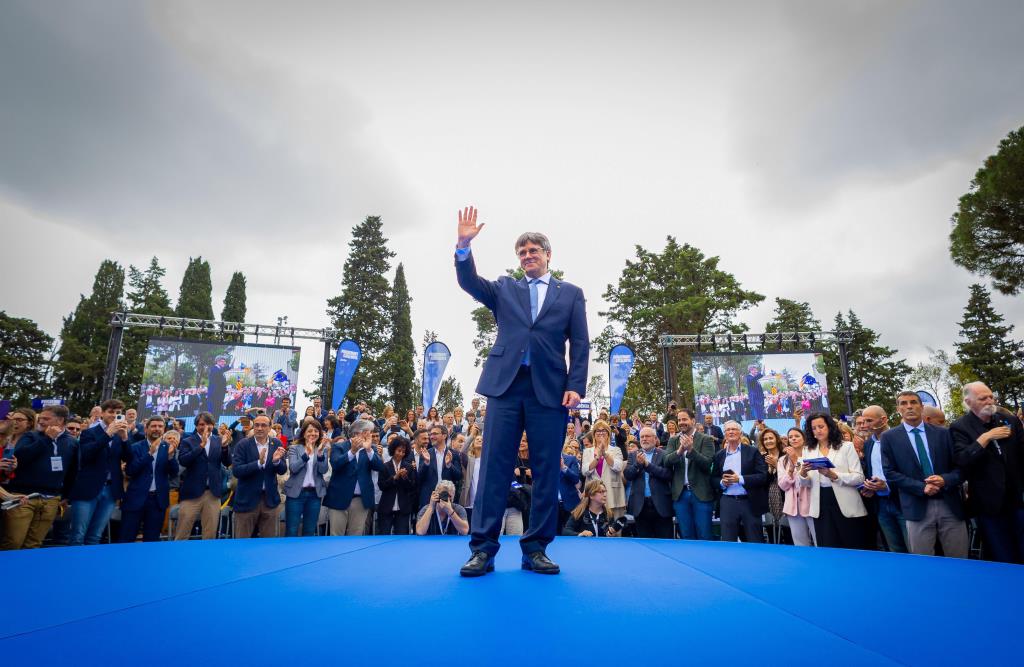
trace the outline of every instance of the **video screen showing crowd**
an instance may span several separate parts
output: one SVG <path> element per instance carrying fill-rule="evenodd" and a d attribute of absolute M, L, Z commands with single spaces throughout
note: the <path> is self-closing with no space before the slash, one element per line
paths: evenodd
<path fill-rule="evenodd" d="M 143 418 L 156 415 L 185 421 L 186 428 L 193 428 L 195 417 L 201 412 L 210 413 L 220 423 L 228 423 L 247 413 L 262 411 L 271 414 L 281 407 L 282 400 L 288 398 L 293 405 L 296 396 L 300 349 L 295 347 L 248 344 L 233 345 L 173 339 L 154 338 L 149 341 L 137 413 Z"/>
<path fill-rule="evenodd" d="M 692 372 L 698 417 L 702 422 L 707 415 L 718 428 L 727 421 L 737 421 L 746 432 L 757 422 L 763 422 L 776 429 L 789 427 L 795 415 L 829 410 L 827 382 L 822 355 L 815 352 L 788 352 L 748 354 L 741 353 L 693 354 Z"/>

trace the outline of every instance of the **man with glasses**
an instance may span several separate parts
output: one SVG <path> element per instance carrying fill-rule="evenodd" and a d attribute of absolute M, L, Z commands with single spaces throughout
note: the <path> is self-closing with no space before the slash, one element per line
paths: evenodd
<path fill-rule="evenodd" d="M 215 539 L 219 525 L 221 496 L 223 485 L 222 466 L 231 465 L 229 446 L 221 442 L 219 436 L 213 433 L 215 421 L 213 415 L 207 412 L 200 412 L 195 421 L 195 432 L 182 439 L 179 447 L 178 463 L 184 469 L 179 486 L 179 515 L 174 540 L 188 539 L 197 518 L 201 521 L 202 539 Z M 269 418 L 265 418 L 265 422 L 269 431 Z"/>
<path fill-rule="evenodd" d="M 569 409 L 576 408 L 586 391 L 589 350 L 585 300 L 581 288 L 553 277 L 549 270 L 552 248 L 546 235 L 530 232 L 520 235 L 513 246 L 526 277 L 519 281 L 503 275 L 496 282 L 479 277 L 469 244 L 484 226 L 477 224 L 477 210 L 469 207 L 459 213 L 456 270 L 459 286 L 494 313 L 498 334 L 486 360 L 476 392 L 488 397 L 487 411 L 481 410 L 481 421 L 486 420 L 479 482 L 472 520 L 471 557 L 461 570 L 462 576 L 480 576 L 493 569 L 493 559 L 500 546 L 498 541 L 510 489 L 519 441 L 525 428 L 530 445 L 534 480 L 529 527 L 520 540 L 523 569 L 544 574 L 558 574 L 559 568 L 544 552 L 558 531 L 558 488 L 561 454 Z M 570 363 L 566 365 L 566 343 L 568 342 Z"/>
<path fill-rule="evenodd" d="M 286 461 L 287 449 L 279 439 L 272 437 L 270 417 L 259 414 L 253 421 L 254 435 L 239 442 L 234 449 L 232 457 L 232 473 L 238 481 L 235 491 L 234 510 L 236 538 L 251 538 L 257 527 L 261 538 L 277 536 L 279 519 L 276 509 L 280 503 L 280 494 L 277 482 L 277 475 L 285 474 L 287 467 Z"/>
<path fill-rule="evenodd" d="M 447 447 L 446 439 L 447 435 L 442 425 L 435 425 L 428 430 L 430 445 L 424 452 L 419 461 L 417 473 L 417 478 L 420 485 L 419 509 L 430 503 L 430 495 L 441 481 L 450 480 L 457 488 L 463 477 L 463 471 L 460 454 Z"/>

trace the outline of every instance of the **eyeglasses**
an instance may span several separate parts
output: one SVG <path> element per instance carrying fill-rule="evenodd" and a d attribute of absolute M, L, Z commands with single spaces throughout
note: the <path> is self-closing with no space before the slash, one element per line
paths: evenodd
<path fill-rule="evenodd" d="M 8 417 L 8 420 L 13 421 L 23 422 L 27 422 L 29 421 L 26 417 L 19 415 L 14 416 Z"/>
<path fill-rule="evenodd" d="M 534 247 L 532 248 L 524 248 L 519 250 L 517 254 L 521 258 L 528 256 L 537 256 L 541 255 L 545 251 L 541 248 Z"/>
<path fill-rule="evenodd" d="M 596 435 L 600 435 L 609 436 L 611 432 L 604 430 L 598 430 L 593 433 Z"/>

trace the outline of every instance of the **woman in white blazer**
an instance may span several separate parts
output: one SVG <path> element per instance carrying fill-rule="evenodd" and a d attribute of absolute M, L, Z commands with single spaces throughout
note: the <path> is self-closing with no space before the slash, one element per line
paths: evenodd
<path fill-rule="evenodd" d="M 867 541 L 867 512 L 858 489 L 865 479 L 860 460 L 852 443 L 842 440 L 841 432 L 833 418 L 827 413 L 818 412 L 808 416 L 805 427 L 805 439 L 808 444 L 804 450 L 804 460 L 820 457 L 827 457 L 835 467 L 813 470 L 806 463 L 801 467 L 800 476 L 811 481 L 811 494 L 810 515 L 814 517 L 816 545 L 823 547 L 865 548 Z"/>
<path fill-rule="evenodd" d="M 599 478 L 604 484 L 607 491 L 607 503 L 608 510 L 613 519 L 623 516 L 626 511 L 626 501 L 625 486 L 622 474 L 625 466 L 620 448 L 611 444 L 611 429 L 608 423 L 598 419 L 584 438 L 584 444 L 589 445 L 591 441 L 594 446 L 586 446 L 583 453 L 581 468 L 585 483 Z"/>

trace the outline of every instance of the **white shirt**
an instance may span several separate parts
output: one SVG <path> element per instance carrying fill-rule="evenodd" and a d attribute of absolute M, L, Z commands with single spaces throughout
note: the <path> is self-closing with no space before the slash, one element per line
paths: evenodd
<path fill-rule="evenodd" d="M 156 457 L 159 452 L 159 443 L 158 445 L 157 452 L 150 455 L 153 457 L 152 466 L 153 477 L 151 483 L 149 490 L 151 492 L 155 492 L 156 488 L 155 482 L 156 476 Z"/>
<path fill-rule="evenodd" d="M 303 488 L 315 488 L 314 474 L 317 465 L 316 452 L 315 448 L 313 454 L 309 455 L 309 459 L 306 463 L 306 469 L 303 484 Z"/>
<path fill-rule="evenodd" d="M 470 457 L 470 465 L 473 471 L 473 479 L 470 487 L 470 491 L 467 508 L 473 508 L 474 499 L 476 495 L 478 483 L 480 476 L 479 471 L 482 458 L 478 457 Z"/>
<path fill-rule="evenodd" d="M 360 486 L 358 480 L 358 474 L 356 477 L 356 482 L 354 488 L 353 495 L 362 495 Z M 355 460 L 358 454 L 353 454 L 350 449 L 348 453 L 348 458 L 350 462 Z M 371 460 L 376 454 L 375 449 L 371 448 L 369 451 L 368 460 Z"/>
<path fill-rule="evenodd" d="M 257 460 L 259 469 L 264 469 L 268 458 L 269 458 L 268 450 L 269 450 L 270 439 L 268 438 L 265 443 L 261 444 L 257 440 L 256 442 L 258 449 L 258 454 L 263 455 L 264 457 L 264 462 L 259 464 L 259 459 Z M 208 455 L 209 453 L 209 443 L 208 441 L 207 450 Z"/>

